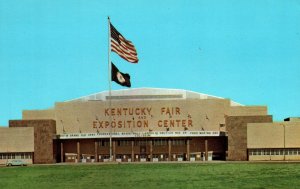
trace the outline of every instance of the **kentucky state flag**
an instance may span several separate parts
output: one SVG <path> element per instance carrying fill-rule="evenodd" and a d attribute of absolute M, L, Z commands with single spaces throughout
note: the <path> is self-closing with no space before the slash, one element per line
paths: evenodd
<path fill-rule="evenodd" d="M 118 68 L 112 63 L 111 62 L 112 68 L 111 72 L 112 81 L 114 81 L 120 85 L 128 87 L 131 87 L 130 76 L 128 73 L 124 73 L 120 72 Z"/>

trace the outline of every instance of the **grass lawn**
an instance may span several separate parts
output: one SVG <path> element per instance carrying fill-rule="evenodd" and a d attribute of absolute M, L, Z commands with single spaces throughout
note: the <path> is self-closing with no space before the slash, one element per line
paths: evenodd
<path fill-rule="evenodd" d="M 114 188 L 129 189 L 140 188 L 144 189 L 151 188 L 212 188 L 273 188 L 278 188 L 282 189 L 291 188 L 300 188 L 300 163 L 231 163 L 224 162 L 220 163 L 169 163 L 123 164 L 92 164 L 70 165 L 37 165 L 25 167 L 0 167 L 0 189 L 10 188 L 49 189 L 85 188 L 89 189 L 96 188 Z"/>

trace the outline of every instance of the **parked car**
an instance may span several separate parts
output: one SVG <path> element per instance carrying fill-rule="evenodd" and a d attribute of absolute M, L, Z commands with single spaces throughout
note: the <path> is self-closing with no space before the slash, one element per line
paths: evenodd
<path fill-rule="evenodd" d="M 6 162 L 6 166 L 25 166 L 28 164 L 26 162 L 22 160 L 15 159 L 13 160 L 9 160 Z"/>

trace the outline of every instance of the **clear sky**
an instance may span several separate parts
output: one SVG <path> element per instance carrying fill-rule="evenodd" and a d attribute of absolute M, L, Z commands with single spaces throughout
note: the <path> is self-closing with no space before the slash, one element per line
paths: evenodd
<path fill-rule="evenodd" d="M 43 109 L 52 107 L 54 103 L 80 97 L 108 89 L 108 31 L 107 16 L 111 16 L 111 22 L 125 37 L 133 42 L 138 52 L 139 64 L 130 64 L 112 52 L 111 58 L 121 71 L 131 74 L 132 88 L 147 87 L 184 89 L 232 99 L 244 105 L 267 105 L 272 116 L 278 121 L 291 116 L 300 116 L 300 0 L 253 0 L 249 1 L 231 0 L 164 0 L 160 1 L 136 0 L 6 0 L 0 0 L 0 82 L 1 86 L 0 99 L 0 125 L 7 126 L 9 119 L 21 119 L 22 110 Z M 113 83 L 113 89 L 126 89 L 114 83 Z"/>

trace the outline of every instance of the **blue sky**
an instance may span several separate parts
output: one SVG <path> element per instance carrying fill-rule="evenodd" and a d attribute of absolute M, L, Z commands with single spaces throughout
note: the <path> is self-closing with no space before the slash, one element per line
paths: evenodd
<path fill-rule="evenodd" d="M 299 108 L 300 84 L 300 0 L 254 0 L 250 1 L 228 0 L 171 0 L 157 1 L 135 0 L 42 0 L 0 0 L 0 125 L 7 126 L 9 119 L 21 119 L 22 110 L 43 109 L 53 106 L 55 102 L 67 100 L 97 92 L 108 90 L 107 56 L 108 52 L 108 31 L 107 16 L 111 16 L 111 21 L 120 32 L 136 46 L 140 60 L 138 64 L 130 64 L 112 52 L 111 59 L 121 71 L 130 73 L 133 88 L 146 87 L 184 89 L 229 98 L 244 105 L 267 105 L 275 121 L 292 116 L 300 116 Z M 112 89 L 125 89 L 114 83 Z"/>

